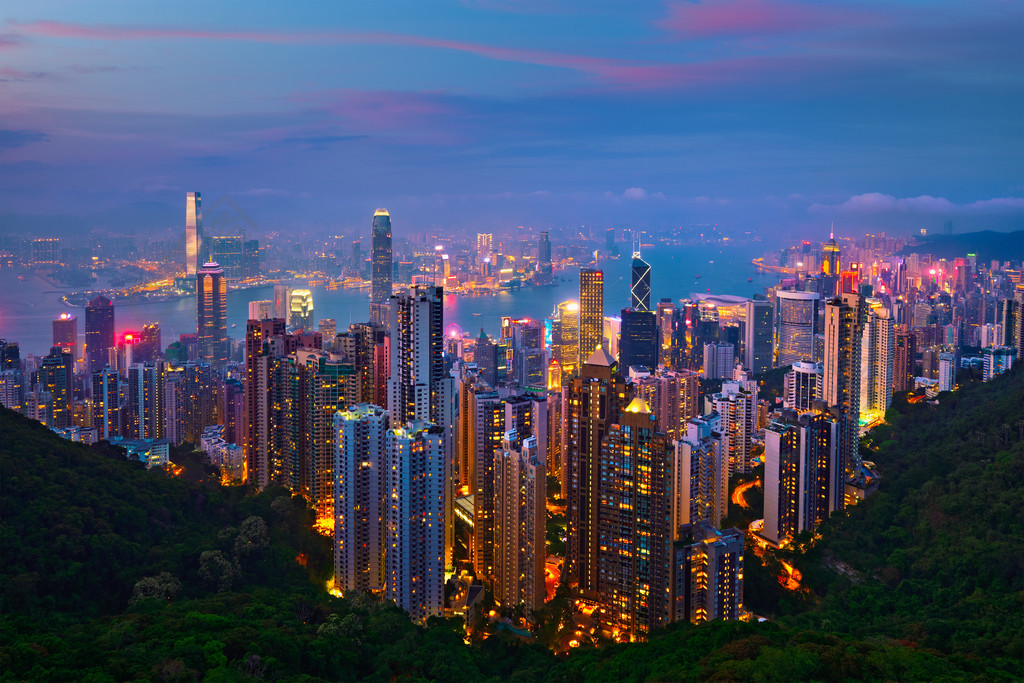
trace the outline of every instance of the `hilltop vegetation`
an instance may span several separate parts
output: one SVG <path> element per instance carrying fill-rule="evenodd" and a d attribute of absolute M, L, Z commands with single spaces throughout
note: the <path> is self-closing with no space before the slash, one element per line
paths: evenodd
<path fill-rule="evenodd" d="M 1017 370 L 995 381 L 941 396 L 940 405 L 895 403 L 886 426 L 870 435 L 871 456 L 885 474 L 880 491 L 862 505 L 823 526 L 821 539 L 791 560 L 803 570 L 805 591 L 797 596 L 774 587 L 776 563 L 747 556 L 747 601 L 775 619 L 769 623 L 678 624 L 653 635 L 649 643 L 580 650 L 563 658 L 504 633 L 471 647 L 463 643 L 460 623 L 435 619 L 426 628 L 413 625 L 402 611 L 365 595 L 334 599 L 323 590 L 330 571 L 329 543 L 311 531 L 312 515 L 302 500 L 279 488 L 254 496 L 207 481 L 190 482 L 130 463 L 112 449 L 91 448 L 61 440 L 39 424 L 0 410 L 0 472 L 3 476 L 0 523 L 0 678 L 7 680 L 245 680 L 249 679 L 558 681 L 887 679 L 892 680 L 992 679 L 1024 677 L 1024 626 L 1021 622 L 1024 568 L 1024 372 Z"/>

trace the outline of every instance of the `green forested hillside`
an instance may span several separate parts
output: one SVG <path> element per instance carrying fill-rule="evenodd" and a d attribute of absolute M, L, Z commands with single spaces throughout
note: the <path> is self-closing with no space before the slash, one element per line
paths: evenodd
<path fill-rule="evenodd" d="M 886 427 L 871 434 L 872 457 L 886 476 L 879 492 L 844 518 L 831 521 L 805 555 L 792 560 L 803 570 L 805 590 L 800 598 L 763 600 L 750 589 L 769 592 L 771 573 L 748 553 L 748 604 L 772 603 L 770 623 L 677 624 L 653 636 L 649 643 L 577 651 L 564 659 L 505 635 L 492 636 L 478 646 L 464 645 L 460 626 L 437 619 L 427 628 L 413 626 L 401 611 L 367 596 L 335 599 L 323 590 L 330 566 L 328 542 L 310 531 L 311 515 L 302 501 L 279 489 L 248 497 L 242 489 L 188 482 L 126 462 L 120 456 L 61 440 L 40 425 L 0 410 L 0 677 L 5 680 L 434 680 L 553 681 L 688 680 L 986 680 L 1024 676 L 1022 642 L 1022 509 L 1024 372 L 1017 371 L 999 380 L 941 396 L 940 405 L 896 403 Z"/>

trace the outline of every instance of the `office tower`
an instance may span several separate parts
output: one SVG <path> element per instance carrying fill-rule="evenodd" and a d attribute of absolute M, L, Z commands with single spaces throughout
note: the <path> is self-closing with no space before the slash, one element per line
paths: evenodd
<path fill-rule="evenodd" d="M 893 387 L 895 391 L 910 391 L 914 389 L 914 379 L 916 372 L 917 334 L 906 325 L 900 325 L 895 328 L 895 347 L 893 377 Z"/>
<path fill-rule="evenodd" d="M 0 405 L 17 412 L 22 412 L 25 406 L 24 395 L 25 395 L 23 377 L 19 369 L 11 368 L 6 369 L 0 369 Z"/>
<path fill-rule="evenodd" d="M 72 355 L 60 346 L 53 346 L 49 354 L 42 359 L 38 371 L 38 403 L 45 403 L 44 423 L 52 428 L 72 427 L 72 421 L 74 402 L 73 382 L 74 374 Z"/>
<path fill-rule="evenodd" d="M 843 508 L 846 475 L 839 459 L 839 426 L 833 416 L 819 410 L 800 413 L 785 408 L 780 418 L 772 421 L 765 428 L 764 518 L 763 536 L 775 544 L 784 543 L 803 531 L 812 531 L 834 511 Z"/>
<path fill-rule="evenodd" d="M 722 384 L 721 392 L 708 397 L 710 405 L 720 416 L 723 448 L 728 459 L 730 475 L 750 472 L 750 455 L 754 437 L 757 432 L 757 383 L 753 381 L 727 381 Z"/>
<path fill-rule="evenodd" d="M 720 619 L 738 620 L 743 610 L 743 555 L 745 543 L 745 533 L 735 528 L 719 530 L 705 523 L 684 526 L 677 542 L 673 544 L 672 608 L 674 621 L 688 621 L 694 624 Z"/>
<path fill-rule="evenodd" d="M 673 448 L 667 436 L 657 431 L 657 422 L 643 399 L 637 397 L 619 414 L 602 439 L 598 456 L 596 521 L 597 595 L 603 621 L 626 632 L 631 640 L 643 640 L 650 631 L 667 624 L 669 617 L 669 578 L 673 532 L 671 528 L 671 493 Z"/>
<path fill-rule="evenodd" d="M 198 360 L 219 368 L 228 362 L 230 347 L 227 332 L 227 283 L 223 271 L 216 262 L 206 262 L 196 275 L 197 328 L 198 342 Z"/>
<path fill-rule="evenodd" d="M 523 440 L 515 433 L 507 433 L 500 448 L 493 452 L 494 491 L 495 499 L 494 526 L 494 597 L 501 605 L 512 606 L 523 605 L 528 615 L 545 602 L 546 518 L 546 472 L 544 448 L 533 435 Z"/>
<path fill-rule="evenodd" d="M 621 309 L 621 333 L 619 343 L 619 367 L 626 369 L 633 367 L 644 367 L 652 371 L 657 369 L 659 352 L 658 343 L 658 332 L 656 315 L 653 311 L 645 310 Z"/>
<path fill-rule="evenodd" d="M 618 253 L 615 243 L 615 228 L 608 228 L 605 232 L 605 243 L 606 247 L 610 252 L 614 253 Z"/>
<path fill-rule="evenodd" d="M 776 297 L 774 314 L 773 367 L 783 367 L 799 361 L 813 362 L 813 342 L 819 307 L 819 295 L 815 292 L 793 291 L 780 290 L 776 292 Z"/>
<path fill-rule="evenodd" d="M 389 424 L 388 414 L 382 408 L 361 403 L 333 416 L 334 439 L 333 488 L 332 502 L 334 523 L 334 586 L 339 590 L 380 591 L 384 585 L 384 516 L 387 503 L 384 466 L 388 443 L 387 437 Z"/>
<path fill-rule="evenodd" d="M 952 353 L 944 352 L 939 354 L 938 387 L 938 391 L 953 391 L 955 387 L 956 367 L 956 354 Z"/>
<path fill-rule="evenodd" d="M 553 348 L 556 352 L 556 356 L 562 366 L 563 376 L 567 376 L 579 367 L 579 306 L 577 302 L 567 301 L 556 305 L 557 315 L 554 327 L 553 336 Z"/>
<path fill-rule="evenodd" d="M 165 439 L 166 429 L 165 398 L 165 383 L 167 371 L 164 361 L 158 361 L 154 363 L 133 363 L 127 369 L 127 398 L 123 430 L 127 439 Z M 198 445 L 198 435 L 192 434 L 195 439 L 191 442 Z"/>
<path fill-rule="evenodd" d="M 673 484 L 672 491 L 672 533 L 675 534 L 681 525 L 704 522 L 717 527 L 728 514 L 728 487 L 729 467 L 727 451 L 723 448 L 720 417 L 715 411 L 706 416 L 693 418 L 686 423 L 683 435 L 674 442 Z"/>
<path fill-rule="evenodd" d="M 313 297 L 311 291 L 307 289 L 295 289 L 290 292 L 288 324 L 292 327 L 298 329 L 300 328 L 307 332 L 313 330 L 314 310 Z"/>
<path fill-rule="evenodd" d="M 603 307 L 604 275 L 602 270 L 584 268 L 580 272 L 579 323 L 579 352 L 578 361 L 580 365 L 593 354 L 594 350 L 601 346 L 603 335 Z"/>
<path fill-rule="evenodd" d="M 159 323 L 152 322 L 144 324 L 143 328 L 136 336 L 136 341 L 132 354 L 133 362 L 152 362 L 162 357 L 163 351 L 160 328 Z"/>
<path fill-rule="evenodd" d="M 233 236 L 210 236 L 205 241 L 201 256 L 219 264 L 223 270 L 226 279 L 233 282 L 243 279 L 246 269 L 245 260 L 244 235 L 237 235 Z"/>
<path fill-rule="evenodd" d="M 651 312 L 651 266 L 641 258 L 639 249 L 634 249 L 631 270 L 630 308 L 637 311 Z"/>
<path fill-rule="evenodd" d="M 726 379 L 732 377 L 735 357 L 735 348 L 731 343 L 717 342 L 703 345 L 703 360 L 702 371 L 706 379 Z"/>
<path fill-rule="evenodd" d="M 108 367 L 92 376 L 92 409 L 93 425 L 97 430 L 97 438 L 107 440 L 121 435 L 120 425 L 119 394 L 119 374 Z"/>
<path fill-rule="evenodd" d="M 597 348 L 583 365 L 578 375 L 573 376 L 563 388 L 562 413 L 562 455 L 568 477 L 567 484 L 568 540 L 566 570 L 570 585 L 576 585 L 584 595 L 596 595 L 598 585 L 597 550 L 597 520 L 600 491 L 598 484 L 601 443 L 613 423 L 618 420 L 622 409 L 628 404 L 626 380 L 619 374 L 615 361 L 605 350 Z"/>
<path fill-rule="evenodd" d="M 362 272 L 363 264 L 363 259 L 361 251 L 361 241 L 357 239 L 352 241 L 351 246 L 351 257 L 350 264 L 351 268 L 359 272 Z"/>
<path fill-rule="evenodd" d="M 52 321 L 52 346 L 58 346 L 67 350 L 72 356 L 73 360 L 77 358 L 77 339 L 78 333 L 77 316 L 69 313 L 62 313 Z"/>
<path fill-rule="evenodd" d="M 686 431 L 688 421 L 698 415 L 699 376 L 696 372 L 688 370 L 673 371 L 662 367 L 653 372 L 642 372 L 631 369 L 628 377 L 634 396 L 642 396 L 659 423 L 659 428 L 673 439 L 679 439 Z"/>
<path fill-rule="evenodd" d="M 390 217 L 386 209 L 378 209 L 374 215 L 372 223 L 371 259 L 372 267 L 371 310 L 370 309 L 371 322 L 378 324 L 387 324 L 388 315 L 385 309 L 392 295 L 393 279 L 392 244 L 392 234 Z"/>
<path fill-rule="evenodd" d="M 1016 348 L 1007 346 L 998 346 L 994 347 L 989 347 L 982 350 L 983 362 L 983 381 L 988 381 L 1012 368 L 1013 364 L 1017 361 L 1019 357 Z"/>
<path fill-rule="evenodd" d="M 871 411 L 884 414 L 891 403 L 893 388 L 893 379 L 895 360 L 895 331 L 889 309 L 883 308 L 880 300 L 873 298 L 867 298 L 865 303 L 867 308 L 861 341 L 861 389 L 860 408 L 862 412 Z"/>
<path fill-rule="evenodd" d="M 274 304 L 274 300 L 259 300 L 248 302 L 248 320 L 267 320 L 275 317 Z"/>
<path fill-rule="evenodd" d="M 333 340 L 337 332 L 337 323 L 336 319 L 330 318 L 327 318 L 318 320 L 318 330 L 325 341 Z"/>
<path fill-rule="evenodd" d="M 508 342 L 511 352 L 511 365 L 509 375 L 512 382 L 522 387 L 545 387 L 547 379 L 548 355 L 545 344 L 544 327 L 542 321 L 526 318 L 510 319 L 508 327 Z M 503 331 L 505 327 L 503 318 Z"/>
<path fill-rule="evenodd" d="M 445 566 L 451 566 L 452 532 L 454 525 L 454 498 L 453 431 L 455 394 L 453 377 L 445 370 L 443 354 L 443 287 L 419 286 L 392 296 L 388 305 L 390 344 L 390 375 L 387 381 L 387 407 L 393 425 L 404 425 L 415 421 L 430 422 L 440 429 L 444 454 L 444 477 L 445 551 Z"/>
<path fill-rule="evenodd" d="M 866 313 L 863 299 L 859 294 L 845 293 L 825 303 L 825 344 L 822 397 L 828 405 L 836 408 L 839 412 L 840 443 L 838 450 L 840 462 L 849 475 L 860 470 L 859 439 L 861 351 L 862 330 Z"/>
<path fill-rule="evenodd" d="M 551 245 L 548 232 L 541 232 L 538 242 L 538 249 L 537 270 L 535 276 L 535 281 L 539 284 L 550 284 L 552 280 L 553 269 L 551 259 Z"/>
<path fill-rule="evenodd" d="M 490 258 L 493 251 L 493 234 L 487 233 L 477 233 L 477 262 L 481 263 Z"/>
<path fill-rule="evenodd" d="M 258 240 L 246 240 L 243 246 L 243 262 L 240 276 L 244 279 L 258 278 L 260 274 L 260 267 L 259 244 Z"/>
<path fill-rule="evenodd" d="M 813 401 L 822 397 L 823 363 L 812 363 L 798 362 L 793 364 L 792 369 L 784 375 L 783 403 L 784 407 L 801 412 L 811 410 Z"/>
<path fill-rule="evenodd" d="M 441 427 L 417 420 L 398 427 L 392 419 L 392 428 L 387 432 L 384 464 L 385 578 L 384 597 L 408 612 L 413 621 L 423 624 L 429 616 L 441 616 L 444 603 L 444 576 L 446 545 L 446 532 L 452 522 L 447 521 L 446 502 L 448 498 L 445 447 L 445 436 Z"/>
<path fill-rule="evenodd" d="M 202 223 L 201 196 L 199 192 L 188 192 L 186 196 L 185 259 L 185 277 L 190 278 L 196 276 L 201 258 L 201 252 L 203 240 Z"/>
<path fill-rule="evenodd" d="M 481 379 L 491 386 L 495 387 L 506 382 L 508 378 L 507 355 L 508 346 L 500 342 L 494 344 L 482 329 L 474 348 L 474 361 L 477 366 Z"/>
<path fill-rule="evenodd" d="M 110 300 L 100 295 L 91 300 L 85 310 L 85 329 L 86 345 L 85 350 L 89 374 L 98 372 L 108 365 L 109 349 L 115 346 L 114 337 L 114 308 Z"/>
<path fill-rule="evenodd" d="M 830 232 L 830 237 L 823 247 L 822 273 L 827 276 L 838 278 L 840 271 L 840 249 L 838 244 L 834 238 L 834 232 Z"/>
<path fill-rule="evenodd" d="M 289 325 L 291 292 L 291 288 L 286 285 L 274 285 L 273 315 L 268 318 L 283 319 L 286 325 Z M 251 314 L 249 320 L 262 320 L 262 317 L 254 318 Z"/>
<path fill-rule="evenodd" d="M 770 301 L 764 300 L 748 300 L 745 305 L 744 348 L 743 365 L 755 375 L 763 374 L 772 368 L 773 340 L 773 308 Z"/>

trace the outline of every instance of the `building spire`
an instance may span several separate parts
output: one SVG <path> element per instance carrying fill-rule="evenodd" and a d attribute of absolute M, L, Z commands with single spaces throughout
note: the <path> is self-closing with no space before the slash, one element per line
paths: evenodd
<path fill-rule="evenodd" d="M 832 221 L 830 229 L 830 240 L 834 240 L 834 221 Z"/>

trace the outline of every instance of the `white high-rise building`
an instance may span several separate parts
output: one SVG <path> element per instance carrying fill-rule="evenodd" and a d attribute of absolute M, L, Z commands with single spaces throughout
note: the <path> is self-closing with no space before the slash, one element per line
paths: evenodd
<path fill-rule="evenodd" d="M 333 420 L 335 434 L 333 474 L 334 546 L 334 587 L 343 592 L 351 590 L 378 591 L 383 588 L 385 547 L 384 538 L 385 492 L 384 466 L 388 445 L 389 415 L 381 408 L 366 403 L 335 413 Z"/>
<path fill-rule="evenodd" d="M 274 301 L 270 300 L 260 300 L 258 301 L 250 301 L 248 304 L 248 320 L 268 320 L 274 318 Z"/>
<path fill-rule="evenodd" d="M 686 433 L 680 440 L 676 441 L 673 468 L 674 477 L 672 499 L 672 528 L 675 533 L 680 526 L 703 521 L 717 528 L 727 514 L 729 463 L 722 442 L 720 417 L 715 411 L 706 416 L 692 419 L 686 424 Z"/>
<path fill-rule="evenodd" d="M 956 365 L 956 355 L 953 353 L 943 352 L 939 354 L 938 381 L 938 391 L 951 391 L 955 388 Z"/>
<path fill-rule="evenodd" d="M 199 265 L 202 261 L 201 251 L 202 247 L 202 221 L 201 196 L 199 192 L 187 192 L 186 197 L 186 236 L 185 245 L 186 277 L 192 278 L 196 276 Z"/>
<path fill-rule="evenodd" d="M 444 606 L 446 469 L 444 435 L 440 427 L 421 421 L 416 421 L 387 431 L 384 464 L 385 575 L 384 596 L 408 612 L 415 622 L 423 623 L 431 616 L 441 616 Z"/>
<path fill-rule="evenodd" d="M 747 473 L 750 469 L 750 454 L 753 443 L 753 438 L 757 431 L 757 383 L 753 381 L 738 382 L 734 381 L 723 382 L 721 392 L 710 397 L 707 402 L 711 409 L 718 412 L 721 420 L 722 446 L 728 459 L 729 474 Z"/>
<path fill-rule="evenodd" d="M 791 370 L 784 375 L 783 407 L 803 412 L 811 409 L 812 401 L 821 398 L 822 390 L 823 363 L 801 362 L 794 363 Z"/>
<path fill-rule="evenodd" d="M 892 317 L 889 310 L 883 307 L 878 299 L 871 298 L 866 299 L 867 311 L 861 339 L 861 388 L 860 411 L 875 411 L 884 413 L 891 403 L 893 388 L 893 372 L 895 356 L 895 332 Z"/>
<path fill-rule="evenodd" d="M 494 526 L 494 596 L 501 604 L 513 607 L 522 604 L 530 612 L 544 604 L 545 599 L 544 568 L 546 556 L 545 532 L 546 528 L 546 479 L 545 456 L 535 436 L 528 437 L 518 446 L 519 436 L 514 432 L 507 432 L 501 447 L 493 452 L 495 505 Z"/>
<path fill-rule="evenodd" d="M 732 377 L 735 360 L 735 349 L 732 343 L 717 342 L 703 345 L 703 371 L 705 379 L 727 379 Z"/>

